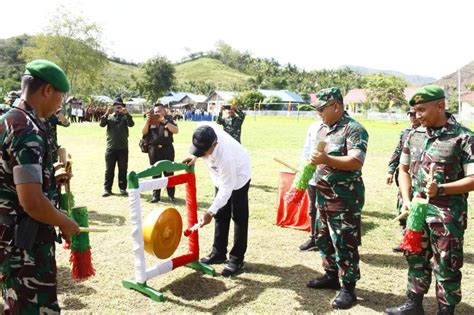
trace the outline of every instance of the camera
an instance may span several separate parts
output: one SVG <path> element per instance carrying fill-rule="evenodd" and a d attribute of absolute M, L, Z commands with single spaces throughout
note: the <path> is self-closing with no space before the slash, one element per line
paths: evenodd
<path fill-rule="evenodd" d="M 231 105 L 223 105 L 223 109 L 227 110 L 231 109 Z"/>

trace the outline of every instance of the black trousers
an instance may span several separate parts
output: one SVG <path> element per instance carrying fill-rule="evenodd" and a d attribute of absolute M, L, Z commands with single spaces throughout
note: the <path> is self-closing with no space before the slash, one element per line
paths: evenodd
<path fill-rule="evenodd" d="M 310 237 L 314 239 L 317 233 L 316 228 L 317 211 L 316 204 L 316 186 L 312 185 L 308 185 L 308 189 L 307 189 L 309 200 L 309 207 L 308 211 L 311 223 L 310 230 Z"/>
<path fill-rule="evenodd" d="M 174 161 L 175 155 L 174 148 L 172 144 L 162 146 L 161 148 L 157 145 L 150 144 L 148 153 L 149 157 L 150 165 L 152 165 L 157 162 L 163 160 L 167 160 Z M 175 187 L 167 187 L 167 193 L 170 198 L 174 198 L 175 194 Z M 153 193 L 154 196 L 160 198 L 161 190 L 154 190 Z M 175 174 L 172 172 L 163 172 L 166 177 Z M 163 175 L 159 175 L 152 178 L 159 178 Z"/>
<path fill-rule="evenodd" d="M 122 149 L 118 150 L 106 150 L 105 156 L 106 166 L 105 175 L 104 190 L 111 192 L 114 178 L 115 165 L 118 164 L 118 181 L 119 189 L 126 190 L 127 186 L 127 179 L 128 157 L 128 149 Z"/>
<path fill-rule="evenodd" d="M 226 205 L 220 209 L 218 211 L 214 218 L 215 220 L 215 232 L 212 253 L 221 256 L 225 256 L 227 252 L 228 239 L 231 217 L 234 222 L 234 242 L 233 247 L 229 254 L 229 261 L 242 262 L 247 248 L 248 234 L 249 207 L 248 198 L 248 192 L 250 183 L 250 179 L 243 187 L 237 190 L 234 190 Z M 216 195 L 218 191 L 216 187 Z"/>

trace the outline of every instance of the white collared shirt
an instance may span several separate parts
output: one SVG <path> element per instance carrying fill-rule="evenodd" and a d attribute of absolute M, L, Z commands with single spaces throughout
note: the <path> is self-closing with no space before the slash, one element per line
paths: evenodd
<path fill-rule="evenodd" d="M 210 173 L 213 184 L 218 188 L 218 192 L 215 197 L 213 202 L 207 211 L 215 215 L 219 209 L 225 206 L 231 196 L 233 191 L 241 188 L 251 179 L 251 171 L 250 158 L 248 152 L 234 139 L 228 134 L 218 127 L 214 125 L 208 124 L 216 132 L 217 138 L 217 144 L 212 154 L 203 159 Z"/>
<path fill-rule="evenodd" d="M 309 163 L 310 158 L 316 147 L 316 142 L 318 132 L 321 127 L 321 121 L 317 121 L 312 123 L 308 129 L 307 134 L 304 145 L 303 150 L 301 162 L 301 169 L 308 163 Z M 315 186 L 316 184 L 316 173 L 314 173 L 309 183 L 311 185 Z"/>

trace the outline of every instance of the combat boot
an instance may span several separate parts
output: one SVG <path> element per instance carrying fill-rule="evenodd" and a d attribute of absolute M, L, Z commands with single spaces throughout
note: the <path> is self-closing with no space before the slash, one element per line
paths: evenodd
<path fill-rule="evenodd" d="M 423 315 L 424 311 L 422 302 L 423 300 L 423 294 L 412 293 L 411 291 L 407 293 L 407 299 L 405 303 L 399 306 L 385 309 L 385 313 L 389 315 Z"/>
<path fill-rule="evenodd" d="M 355 283 L 353 282 L 349 283 L 345 282 L 344 281 L 342 289 L 339 292 L 335 299 L 332 303 L 332 307 L 335 309 L 348 309 L 352 307 L 357 301 L 357 298 L 355 294 Z"/>
<path fill-rule="evenodd" d="M 448 305 L 439 303 L 439 310 L 437 313 L 437 315 L 452 315 L 456 314 L 454 312 L 455 306 L 453 305 Z"/>
<path fill-rule="evenodd" d="M 326 274 L 319 278 L 311 280 L 307 282 L 307 287 L 317 289 L 332 289 L 337 290 L 341 288 L 339 281 L 337 274 L 338 273 L 326 273 Z"/>

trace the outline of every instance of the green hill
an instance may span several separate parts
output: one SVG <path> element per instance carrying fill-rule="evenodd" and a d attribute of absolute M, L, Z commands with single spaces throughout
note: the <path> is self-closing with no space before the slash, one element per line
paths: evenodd
<path fill-rule="evenodd" d="M 210 81 L 221 86 L 225 86 L 227 87 L 245 84 L 252 76 L 243 73 L 237 70 L 231 68 L 220 61 L 212 58 L 203 57 L 198 59 L 182 63 L 176 65 L 176 74 L 177 84 L 182 83 L 185 81 Z"/>

